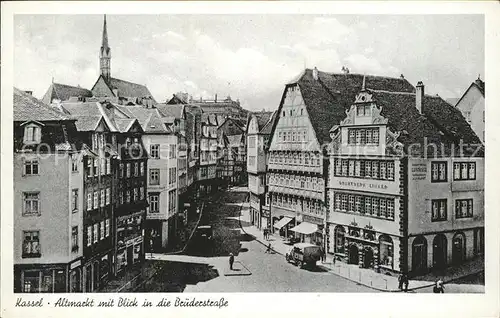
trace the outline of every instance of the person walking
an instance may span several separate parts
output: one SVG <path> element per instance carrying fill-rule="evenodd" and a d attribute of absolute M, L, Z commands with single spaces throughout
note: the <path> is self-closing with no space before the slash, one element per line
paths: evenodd
<path fill-rule="evenodd" d="M 404 292 L 407 292 L 408 291 L 409 279 L 407 274 L 405 273 L 403 277 L 404 288 Z"/>
<path fill-rule="evenodd" d="M 444 293 L 444 282 L 440 279 L 438 279 L 438 282 L 437 280 L 433 290 L 435 294 L 436 293 Z"/>
<path fill-rule="evenodd" d="M 230 269 L 231 270 L 233 270 L 234 258 L 234 257 L 233 253 L 230 253 L 229 261 Z"/>
<path fill-rule="evenodd" d="M 398 289 L 402 291 L 403 289 L 403 274 L 401 273 L 398 277 Z"/>
<path fill-rule="evenodd" d="M 326 259 L 326 252 L 324 248 L 322 246 L 321 248 L 321 257 L 322 263 L 325 263 Z"/>
<path fill-rule="evenodd" d="M 266 253 L 270 253 L 270 255 L 272 251 L 271 244 L 272 243 L 269 243 L 265 252 Z"/>

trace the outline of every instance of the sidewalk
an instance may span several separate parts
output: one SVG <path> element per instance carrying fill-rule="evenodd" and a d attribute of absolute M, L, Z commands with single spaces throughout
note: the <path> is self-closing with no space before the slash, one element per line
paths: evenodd
<path fill-rule="evenodd" d="M 352 264 L 348 264 L 338 261 L 334 264 L 332 255 L 327 255 L 324 263 L 319 261 L 317 265 L 325 269 L 329 272 L 374 289 L 386 292 L 400 292 L 399 287 L 398 277 L 384 274 L 377 273 L 372 269 L 360 268 L 356 265 Z M 467 263 L 457 268 L 448 268 L 446 272 L 441 275 L 430 274 L 410 280 L 408 290 L 411 291 L 432 286 L 439 276 L 446 283 L 480 272 L 476 268 L 485 268 L 475 260 Z M 242 230 L 248 234 L 253 236 L 262 244 L 267 247 L 270 242 L 274 251 L 279 254 L 284 256 L 290 250 L 292 246 L 287 244 L 282 238 L 275 234 L 271 234 L 268 240 L 264 239 L 263 232 L 254 226 L 250 225 L 243 227 L 242 225 Z M 248 202 L 243 204 L 240 219 L 240 224 L 251 224 Z M 462 285 L 466 287 L 467 283 Z M 477 285 L 473 285 L 477 289 Z"/>

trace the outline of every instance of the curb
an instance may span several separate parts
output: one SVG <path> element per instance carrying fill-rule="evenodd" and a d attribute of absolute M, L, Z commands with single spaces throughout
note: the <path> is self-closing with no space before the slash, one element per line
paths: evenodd
<path fill-rule="evenodd" d="M 246 271 L 245 273 L 241 273 L 241 274 L 234 273 L 234 274 L 230 272 L 228 273 L 224 273 L 224 276 L 229 276 L 227 277 L 236 276 L 251 276 L 252 274 L 252 273 L 244 264 L 239 261 L 235 261 L 235 263 L 239 263 Z"/>

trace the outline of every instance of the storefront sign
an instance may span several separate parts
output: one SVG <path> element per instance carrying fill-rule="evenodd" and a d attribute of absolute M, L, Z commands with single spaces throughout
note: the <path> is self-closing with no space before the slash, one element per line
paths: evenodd
<path fill-rule="evenodd" d="M 387 185 L 383 184 L 371 183 L 363 182 L 343 181 L 339 181 L 339 185 L 345 187 L 350 187 L 366 189 L 384 189 L 384 190 L 388 188 Z"/>
<path fill-rule="evenodd" d="M 333 178 L 331 182 L 333 188 L 344 190 L 351 190 L 366 191 L 384 193 L 390 194 L 399 193 L 399 181 L 377 180 L 367 180 L 359 178 Z"/>
<path fill-rule="evenodd" d="M 70 265 L 70 269 L 73 269 L 81 265 L 81 260 L 77 260 L 79 261 L 74 262 Z"/>
<path fill-rule="evenodd" d="M 425 163 L 412 163 L 411 168 L 412 180 L 425 180 L 427 175 L 427 164 Z"/>
<path fill-rule="evenodd" d="M 303 219 L 302 217 L 303 222 L 307 222 L 317 224 L 321 224 L 321 226 L 324 222 L 325 221 L 321 218 L 311 216 L 307 215 L 303 215 Z"/>

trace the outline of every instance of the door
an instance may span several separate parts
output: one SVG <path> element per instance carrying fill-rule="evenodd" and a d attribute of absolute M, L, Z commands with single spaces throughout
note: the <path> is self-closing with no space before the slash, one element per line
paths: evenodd
<path fill-rule="evenodd" d="M 459 265 L 463 263 L 465 259 L 465 239 L 463 234 L 459 233 L 457 233 L 454 237 L 452 243 L 452 259 L 453 265 Z"/>
<path fill-rule="evenodd" d="M 420 236 L 414 240 L 412 247 L 412 271 L 415 273 L 424 273 L 427 269 L 427 242 L 424 237 Z"/>
<path fill-rule="evenodd" d="M 442 269 L 446 267 L 447 263 L 447 240 L 445 236 L 441 234 L 439 234 L 434 238 L 433 247 L 433 268 L 438 269 Z"/>
<path fill-rule="evenodd" d="M 365 248 L 364 252 L 364 256 L 363 267 L 366 268 L 371 268 L 373 264 L 373 250 L 370 248 Z"/>
<path fill-rule="evenodd" d="M 92 286 L 92 268 L 90 264 L 85 268 L 85 292 L 91 292 L 93 291 Z"/>
<path fill-rule="evenodd" d="M 359 251 L 356 245 L 355 244 L 351 244 L 349 248 L 349 264 L 358 264 L 359 262 Z"/>

